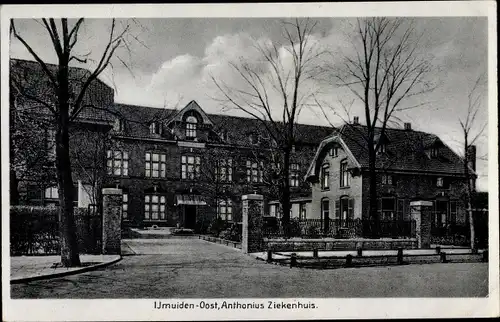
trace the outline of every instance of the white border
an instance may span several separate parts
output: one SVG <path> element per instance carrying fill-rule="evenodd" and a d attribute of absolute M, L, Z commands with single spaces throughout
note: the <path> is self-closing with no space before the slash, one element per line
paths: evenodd
<path fill-rule="evenodd" d="M 118 320 L 192 320 L 197 319 L 216 320 L 239 319 L 301 319 L 344 318 L 459 317 L 476 317 L 499 316 L 499 277 L 498 244 L 499 240 L 498 198 L 497 86 L 497 57 L 496 3 L 492 1 L 461 1 L 455 2 L 320 3 L 266 4 L 233 4 L 161 5 L 157 4 L 97 5 L 47 5 L 1 6 L 1 66 L 1 94 L 2 161 L 2 233 L 3 319 L 8 320 Z M 490 294 L 488 298 L 458 299 L 415 298 L 401 299 L 314 299 L 320 310 L 264 310 L 204 311 L 196 310 L 172 311 L 152 309 L 152 299 L 145 300 L 11 300 L 9 282 L 10 271 L 8 222 L 9 180 L 8 158 L 9 154 L 8 129 L 8 75 L 9 57 L 9 17 L 28 18 L 45 16 L 58 17 L 93 17 L 97 18 L 118 17 L 271 17 L 298 16 L 320 17 L 349 16 L 380 16 L 487 16 L 489 20 L 489 50 L 488 54 L 489 78 L 489 165 L 490 255 L 489 272 Z M 189 303 L 198 303 L 195 299 L 183 300 Z M 250 299 L 256 303 L 267 299 Z"/>

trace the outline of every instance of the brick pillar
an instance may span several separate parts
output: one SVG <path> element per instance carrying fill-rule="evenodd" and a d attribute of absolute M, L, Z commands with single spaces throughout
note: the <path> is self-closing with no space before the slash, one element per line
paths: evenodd
<path fill-rule="evenodd" d="M 121 233 L 122 199 L 122 190 L 114 188 L 105 188 L 103 191 L 103 208 L 102 231 L 102 250 L 103 254 L 121 254 Z"/>
<path fill-rule="evenodd" d="M 411 218 L 416 221 L 415 233 L 417 240 L 417 248 L 430 248 L 431 226 L 431 218 L 432 202 L 428 201 L 414 201 L 410 203 L 411 213 Z"/>
<path fill-rule="evenodd" d="M 262 235 L 263 217 L 263 196 L 258 194 L 242 195 L 242 249 L 243 253 L 250 253 L 262 251 L 262 245 L 263 239 Z"/>

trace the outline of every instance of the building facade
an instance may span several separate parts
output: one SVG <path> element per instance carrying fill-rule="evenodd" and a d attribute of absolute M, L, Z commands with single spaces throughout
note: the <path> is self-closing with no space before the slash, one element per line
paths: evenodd
<path fill-rule="evenodd" d="M 164 109 L 114 103 L 112 88 L 97 80 L 99 86 L 91 94 L 90 110 L 83 112 L 73 125 L 76 130 L 82 124 L 92 124 L 84 134 L 77 132 L 72 137 L 72 146 L 77 152 L 71 153 L 75 185 L 75 206 L 86 207 L 98 205 L 100 201 L 100 190 L 104 187 L 117 187 L 123 190 L 123 216 L 124 224 L 137 227 L 152 226 L 180 226 L 193 229 L 202 221 L 210 221 L 216 216 L 228 222 L 239 222 L 241 218 L 241 195 L 257 192 L 264 195 L 266 201 L 277 199 L 276 176 L 280 166 L 276 142 L 272 140 L 261 122 L 255 119 L 225 115 L 207 114 L 194 100 L 180 110 Z M 295 198 L 306 198 L 311 195 L 310 184 L 303 179 L 308 165 L 322 139 L 332 132 L 332 128 L 300 124 L 296 128 L 296 141 L 293 149 L 290 171 L 291 194 Z M 21 196 L 20 203 L 48 205 L 58 203 L 57 187 L 52 180 L 42 180 L 36 184 L 29 183 L 30 178 L 23 178 L 18 186 Z M 25 73 L 26 69 L 38 70 L 38 78 L 43 78 L 38 65 L 32 62 L 13 60 L 11 74 Z M 22 105 L 10 106 L 16 108 L 36 105 L 34 101 L 26 100 Z M 44 133 L 46 143 L 51 141 L 50 127 Z M 42 84 L 31 85 L 38 90 Z"/>
<path fill-rule="evenodd" d="M 393 221 L 410 219 L 409 202 L 416 200 L 427 200 L 433 202 L 432 226 L 443 227 L 454 224 L 464 224 L 467 220 L 464 195 L 466 179 L 463 160 L 457 155 L 435 135 L 411 129 L 411 125 L 407 122 L 404 129 L 387 128 L 383 136 L 378 128 L 375 134 L 375 141 L 380 143 L 376 159 L 377 202 L 378 216 L 381 220 Z M 366 126 L 358 124 L 346 124 L 333 134 L 322 141 L 307 172 L 306 178 L 312 184 L 311 212 L 316 218 L 345 220 L 369 218 L 369 204 L 370 174 L 368 170 L 368 156 L 366 138 L 368 134 Z M 468 165 L 475 181 L 474 162 Z"/>

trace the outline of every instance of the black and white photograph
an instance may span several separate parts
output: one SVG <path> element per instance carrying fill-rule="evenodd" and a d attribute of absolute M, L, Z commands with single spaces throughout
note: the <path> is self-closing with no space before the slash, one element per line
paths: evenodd
<path fill-rule="evenodd" d="M 5 320 L 170 320 L 437 317 L 493 317 L 499 315 L 497 102 L 496 3 L 487 1 L 423 3 L 326 3 L 147 5 L 2 6 L 2 241 L 3 311 Z"/>

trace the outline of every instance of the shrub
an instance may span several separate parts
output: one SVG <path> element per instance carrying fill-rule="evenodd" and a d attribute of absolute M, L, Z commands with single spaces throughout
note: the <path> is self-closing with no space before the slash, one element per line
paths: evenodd
<path fill-rule="evenodd" d="M 299 218 L 294 218 L 290 220 L 289 227 L 290 237 L 300 237 L 302 234 L 299 220 L 297 219 Z"/>
<path fill-rule="evenodd" d="M 318 228 L 315 226 L 309 226 L 306 233 L 308 238 L 318 238 L 320 234 L 319 233 Z"/>
<path fill-rule="evenodd" d="M 208 231 L 211 235 L 218 237 L 221 232 L 226 228 L 227 223 L 220 218 L 219 217 L 215 217 L 212 221 L 209 226 Z"/>
<path fill-rule="evenodd" d="M 235 223 L 232 224 L 232 225 L 224 230 L 219 234 L 219 238 L 233 241 L 237 242 L 241 242 L 241 226 Z"/>

